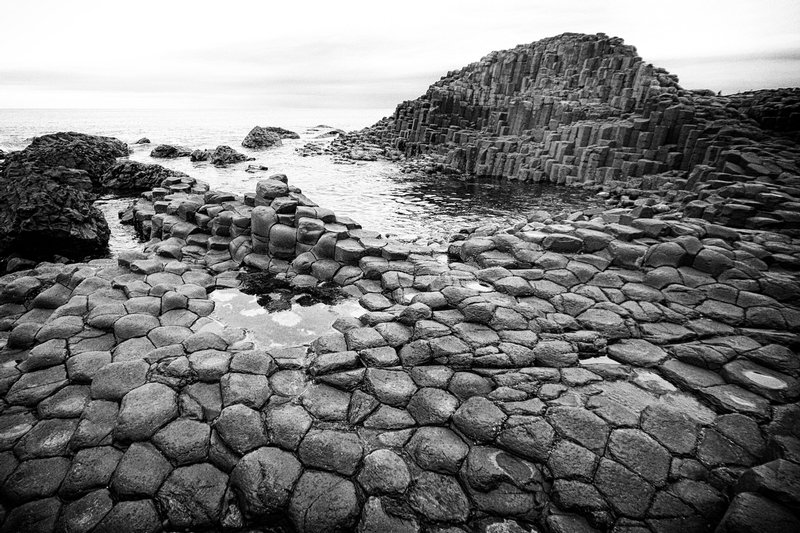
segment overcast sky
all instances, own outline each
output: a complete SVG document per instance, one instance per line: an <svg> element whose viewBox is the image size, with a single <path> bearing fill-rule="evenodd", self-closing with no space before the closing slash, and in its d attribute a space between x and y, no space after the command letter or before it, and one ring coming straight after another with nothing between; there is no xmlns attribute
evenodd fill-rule
<svg viewBox="0 0 800 533"><path fill-rule="evenodd" d="M316 107L392 109L398 101L415 98L443 74L477 60L489 52L566 32L605 33L624 38L644 59L677 74L685 88L705 88L730 93L749 89L800 86L800 0L672 0L668 2L637 0L572 0L346 1L269 1L87 0L0 0L4 23L0 35L0 107L149 108L227 108Z"/></svg>

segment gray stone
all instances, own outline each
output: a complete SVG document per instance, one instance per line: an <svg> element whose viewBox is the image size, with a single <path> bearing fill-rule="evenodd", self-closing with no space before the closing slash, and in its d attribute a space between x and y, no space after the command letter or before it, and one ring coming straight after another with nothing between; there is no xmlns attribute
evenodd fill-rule
<svg viewBox="0 0 800 533"><path fill-rule="evenodd" d="M121 501L103 518L94 531L94 533L156 533L161 530L161 522L154 504L151 500L138 500L134 501Z"/></svg>
<svg viewBox="0 0 800 533"><path fill-rule="evenodd" d="M95 400L90 403L85 409L80 421L78 427L73 436L70 445L73 449L98 445L110 435L116 423L118 412L118 405L114 402Z"/></svg>
<svg viewBox="0 0 800 533"><path fill-rule="evenodd" d="M70 460L64 457L51 457L53 458L35 459L21 462L5 481L3 488L3 494L12 500L24 501L51 496L55 494L70 468Z"/></svg>
<svg viewBox="0 0 800 533"><path fill-rule="evenodd" d="M157 493L157 500L162 507L172 527L196 529L212 526L219 524L223 507L223 498L229 477L210 464L203 463L176 468L168 477Z"/></svg>
<svg viewBox="0 0 800 533"><path fill-rule="evenodd" d="M300 406L287 403L266 409L266 425L269 430L271 441L284 449L295 450L311 426L312 422L312 417Z"/></svg>
<svg viewBox="0 0 800 533"><path fill-rule="evenodd" d="M256 448L268 444L268 438L266 429L259 413L244 405L237 404L225 408L215 422L214 427L228 446L234 451L240 454L244 454Z"/></svg>
<svg viewBox="0 0 800 533"><path fill-rule="evenodd" d="M497 438L497 444L523 457L542 462L546 461L556 436L555 432L551 426L541 417L515 415L509 418Z"/></svg>
<svg viewBox="0 0 800 533"><path fill-rule="evenodd" d="M144 384L149 367L147 363L141 360L114 362L107 364L95 373L91 387L92 397L96 399L119 401L130 391Z"/></svg>
<svg viewBox="0 0 800 533"><path fill-rule="evenodd" d="M64 418L79 417L90 401L89 386L70 385L64 388L39 403L37 410L40 418Z"/></svg>
<svg viewBox="0 0 800 533"><path fill-rule="evenodd" d="M431 472L422 472L414 481L409 494L409 502L414 509L430 520L452 523L464 522L469 514L469 501L457 481L453 477Z"/></svg>
<svg viewBox="0 0 800 533"><path fill-rule="evenodd" d="M554 407L547 412L547 419L557 431L564 436L574 440L583 446L597 453L603 453L609 433L608 424L596 415L586 409L574 407Z"/></svg>
<svg viewBox="0 0 800 533"><path fill-rule="evenodd" d="M20 460L61 455L66 455L70 441L79 423L78 419L47 419L39 422L19 440L14 448L14 452Z"/></svg>
<svg viewBox="0 0 800 533"><path fill-rule="evenodd" d="M362 468L358 476L358 482L368 494L399 494L404 492L410 483L410 474L407 466L401 457L392 451L384 449L378 449L365 457Z"/></svg>
<svg viewBox="0 0 800 533"><path fill-rule="evenodd" d="M649 367L657 365L664 361L667 357L667 353L659 347L641 339L623 339L618 342L613 344L608 347L608 356L619 362L644 367Z"/></svg>
<svg viewBox="0 0 800 533"><path fill-rule="evenodd" d="M342 421L346 420L351 395L326 385L312 385L303 393L302 400L303 405L311 414L320 419L334 421Z"/></svg>
<svg viewBox="0 0 800 533"><path fill-rule="evenodd" d="M158 318L148 314L130 314L119 318L114 324L114 332L117 338L121 340L146 336L152 330L160 326Z"/></svg>
<svg viewBox="0 0 800 533"><path fill-rule="evenodd" d="M484 397L471 397L465 401L453 416L453 421L456 427L465 435L479 442L491 441L496 437L507 417L494 403Z"/></svg>
<svg viewBox="0 0 800 533"><path fill-rule="evenodd" d="M716 530L717 533L783 533L800 529L800 520L787 508L765 497L753 493L746 492L735 495Z"/></svg>
<svg viewBox="0 0 800 533"><path fill-rule="evenodd" d="M159 429L178 415L177 395L170 387L157 383L148 383L129 392L123 397L114 432L115 438L125 441L132 441L145 440L153 436Z"/></svg>
<svg viewBox="0 0 800 533"><path fill-rule="evenodd" d="M393 371L380 369L368 368L366 374L366 380L370 389L381 402L397 407L405 406L417 388L412 379L404 371Z"/></svg>
<svg viewBox="0 0 800 533"><path fill-rule="evenodd" d="M72 533L87 533L93 530L98 523L111 511L113 504L110 493L107 489L101 489L88 494L76 501L69 503L64 507L56 527L61 531Z"/></svg>
<svg viewBox="0 0 800 533"><path fill-rule="evenodd" d="M423 427L417 430L407 445L407 449L419 466L427 470L431 470L443 473L455 474L469 451L469 446L457 435L449 429L440 427Z"/></svg>
<svg viewBox="0 0 800 533"><path fill-rule="evenodd" d="M237 403L241 403L254 408L259 409L264 406L271 394L268 378L264 375L237 373L227 373L220 379L220 385L223 404L226 406Z"/></svg>
<svg viewBox="0 0 800 533"><path fill-rule="evenodd" d="M598 456L592 452L582 447L567 440L560 440L549 457L547 464L555 478L572 478L587 482L591 482L596 467L599 460Z"/></svg>
<svg viewBox="0 0 800 533"><path fill-rule="evenodd" d="M598 490L603 493L616 511L627 516L638 518L644 517L655 491L652 486L647 483L635 474L615 462L602 458L596 474L594 482Z"/></svg>
<svg viewBox="0 0 800 533"><path fill-rule="evenodd" d="M335 472L345 475L352 475L356 470L361 460L364 450L356 434L331 430L323 430L321 431L312 431L307 434L299 446L299 455L301 460L305 465Z"/></svg>
<svg viewBox="0 0 800 533"><path fill-rule="evenodd" d="M116 493L125 496L139 496L152 497L156 492L173 468L170 464L151 443L132 443L122 457L111 481L111 486Z"/></svg>
<svg viewBox="0 0 800 533"><path fill-rule="evenodd" d="M631 429L617 429L612 432L609 439L608 450L613 458L654 485L659 486L665 483L669 471L672 458L668 451L646 434L639 430Z"/></svg>
<svg viewBox="0 0 800 533"><path fill-rule="evenodd" d="M338 531L347 531L353 528L360 513L360 509L354 485L347 479L328 473L323 472L305 471L296 486L290 502L289 512L298 533L332 533Z"/></svg>
<svg viewBox="0 0 800 533"><path fill-rule="evenodd" d="M419 526L415 518L395 516L387 513L386 508L379 497L370 497L367 501L364 507L358 529L358 533L381 533L385 532L402 533L415 533L419 532Z"/></svg>
<svg viewBox="0 0 800 533"><path fill-rule="evenodd" d="M426 387L417 391L408 403L407 408L409 412L420 425L439 425L446 424L458 407L458 401L454 396L443 390L436 388Z"/></svg>
<svg viewBox="0 0 800 533"><path fill-rule="evenodd" d="M182 465L204 461L208 455L210 431L208 424L185 418L178 418L165 426L152 437L152 441L167 458L177 465Z"/></svg>
<svg viewBox="0 0 800 533"><path fill-rule="evenodd" d="M231 486L236 495L243 513L250 518L255 518L275 513L286 508L293 488L301 474L302 468L299 462L291 453L272 447L262 447L247 454L238 463L231 473Z"/></svg>
<svg viewBox="0 0 800 533"><path fill-rule="evenodd" d="M75 455L70 468L60 488L60 494L65 497L72 498L90 491L90 490L107 486L123 454L118 450L109 446L82 449Z"/></svg>

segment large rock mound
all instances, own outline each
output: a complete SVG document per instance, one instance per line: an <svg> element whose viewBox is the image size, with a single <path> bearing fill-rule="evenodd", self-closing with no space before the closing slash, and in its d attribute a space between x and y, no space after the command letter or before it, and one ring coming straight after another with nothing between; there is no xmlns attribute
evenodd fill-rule
<svg viewBox="0 0 800 533"><path fill-rule="evenodd" d="M437 171L481 178L500 178L629 191L633 198L645 191L671 191L671 198L687 204L696 201L696 216L721 223L753 228L796 225L794 199L766 201L797 187L800 170L792 153L800 119L798 90L759 91L731 96L718 96L709 90L693 91L683 89L673 75L642 60L633 47L606 35L566 34L494 53L457 71L450 72L418 99L399 104L393 116L368 129L335 139L331 150L341 154L353 153L358 145L378 144L386 155L420 156ZM757 192L742 185L755 179L764 186Z"/></svg>
<svg viewBox="0 0 800 533"><path fill-rule="evenodd" d="M0 171L0 197L4 206L0 211L0 257L15 254L30 258L48 259L58 254L75 260L101 253L107 248L109 228L101 212L92 206L95 196L92 191L100 190L103 177L115 164L117 157L128 155L128 146L118 139L71 132L62 132L34 138L30 145L23 150L9 153Z"/></svg>
<svg viewBox="0 0 800 533"><path fill-rule="evenodd" d="M247 135L242 142L243 147L251 149L262 149L282 145L281 137L283 136L278 132L272 130L276 129L281 130L281 128L263 127L255 126ZM289 133L288 130L283 130Z"/></svg>
<svg viewBox="0 0 800 533"><path fill-rule="evenodd" d="M30 258L51 258L54 254L76 259L99 253L107 247L110 232L106 220L98 209L92 206L95 196L92 192L92 182L89 172L62 167L46 168L29 165L6 167L0 182L0 193L4 206L0 211L0 256L15 254Z"/></svg>
<svg viewBox="0 0 800 533"><path fill-rule="evenodd" d="M129 155L129 150L127 144L115 138L91 135L73 132L61 132L33 138L31 144L22 151L9 153L6 166L23 166L27 165L43 168L64 167L86 171L93 185L97 185L102 175L116 162L116 158Z"/></svg>

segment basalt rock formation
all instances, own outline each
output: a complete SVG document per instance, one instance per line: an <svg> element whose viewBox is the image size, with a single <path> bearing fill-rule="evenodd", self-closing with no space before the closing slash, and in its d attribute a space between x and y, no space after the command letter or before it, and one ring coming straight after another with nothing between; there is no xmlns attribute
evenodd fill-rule
<svg viewBox="0 0 800 533"><path fill-rule="evenodd" d="M91 205L95 198L94 192L101 189L104 176L115 165L117 157L129 155L126 143L113 138L66 132L37 137L23 150L9 153L0 169L0 195L3 207L0 211L0 257L18 254L24 257L43 259L59 255L77 260L98 253L106 248L109 236L108 226L101 212Z"/></svg>
<svg viewBox="0 0 800 533"><path fill-rule="evenodd" d="M486 226L458 234L447 247L412 245L385 238L311 201L281 173L258 181L255 192L241 196L215 191L187 176L169 176L137 202L132 220L147 242L143 251L72 265L43 264L0 278L0 331L8 341L0 349L0 378L0 532L234 530L492 533L499 532L588 533L780 532L800 530L800 240L788 217L795 195L797 148L763 127L792 117L766 99L716 109L723 118L692 134L703 164L636 176L659 161L660 148L629 147L654 135L668 147L673 130L660 121L681 111L653 111L628 123L644 91L658 100L684 94L671 77L642 65L618 39L568 35L522 48L541 48L537 68L558 71L570 90L548 106L540 140L508 136L508 115L485 112L501 128L487 148L488 130L474 130L474 143L499 172L499 158L546 157L535 152L547 144L550 164L526 170L577 179L583 152L609 152L613 165L594 167L606 187L618 182L627 206L585 210L558 217L536 210L514 227ZM239 329L214 321L211 290L238 286L241 271L265 271L298 288L337 285L365 308L362 316L338 318L331 331L305 346L263 349ZM440 164L471 145L439 139L438 110L426 107L423 143L392 119L359 134L359 142L433 154ZM501 101L514 86L519 65L502 54L464 93L471 99L488 75L487 99ZM558 57L593 58L611 53L605 72L561 69ZM618 61L651 81L627 80ZM557 93L559 83L535 75L537 85ZM753 213L781 223L766 231ZM650 186L663 188L658 201L641 193ZM585 101L564 98L585 89ZM471 124L485 115L473 105Z"/></svg>
<svg viewBox="0 0 800 533"><path fill-rule="evenodd" d="M642 207L574 213L558 221L539 211L512 228L483 227L453 242L447 250L395 242L315 204L281 174L258 182L255 193L240 197L211 190L189 178L169 177L138 201L135 217L139 230L150 239L143 252L76 265L44 265L0 279L0 326L10 331L0 357L19 363L1 367L0 484L7 516L2 531L16 531L35 523L44 531L213 530L271 527L302 533L327 531L578 532L787 532L799 528L800 366L797 353L800 301L798 279L775 256L800 257L800 241L778 233L727 228L687 216L655 216ZM332 331L306 346L263 350L238 329L213 321L209 290L236 286L243 268L269 272L299 288L333 283L358 299L365 312L358 318L339 318Z"/></svg>
<svg viewBox="0 0 800 533"><path fill-rule="evenodd" d="M251 149L262 149L282 145L282 136L280 131L285 131L291 134L294 133L280 128L255 126L247 135L242 142L243 147Z"/></svg>
<svg viewBox="0 0 800 533"><path fill-rule="evenodd" d="M165 178L186 176L186 174L155 164L149 164L128 160L124 160L116 163L101 176L99 185L102 190L125 193L147 191L160 185Z"/></svg>
<svg viewBox="0 0 800 533"><path fill-rule="evenodd" d="M174 158L191 156L192 150L186 147L161 144L152 149L150 155L154 158L166 158L170 159Z"/></svg>
<svg viewBox="0 0 800 533"><path fill-rule="evenodd" d="M491 54L477 62L447 74L418 99L399 104L393 116L368 129L333 141L333 151L350 152L364 144L380 145L387 154L396 150L410 157L424 156L442 172L477 177L503 178L632 191L639 195L656 190L691 206L696 216L744 228L798 227L798 170L797 143L787 134L800 129L800 89L761 91L725 97L706 91L691 91L681 88L676 77L645 62L622 39L598 35L566 34Z"/></svg>
<svg viewBox="0 0 800 533"><path fill-rule="evenodd" d="M33 138L30 145L23 150L7 154L6 168L28 166L42 168L51 168L62 167L86 171L93 185L97 186L102 175L115 163L117 158L126 156L130 153L127 144L115 138L91 135L72 132L62 132Z"/></svg>
<svg viewBox="0 0 800 533"><path fill-rule="evenodd" d="M253 161L255 158L247 156L236 151L230 147L225 145L221 145L212 150L208 149L200 150L194 150L190 157L192 162L203 161L209 161L216 166L224 166L245 161Z"/></svg>

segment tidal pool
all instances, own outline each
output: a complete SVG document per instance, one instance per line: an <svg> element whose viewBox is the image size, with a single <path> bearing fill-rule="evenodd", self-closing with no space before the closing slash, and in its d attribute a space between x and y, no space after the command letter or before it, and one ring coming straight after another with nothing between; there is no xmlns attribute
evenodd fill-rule
<svg viewBox="0 0 800 533"><path fill-rule="evenodd" d="M248 331L251 338L260 348L268 350L309 344L319 336L333 331L332 325L339 317L358 317L366 312L355 299L344 299L331 303L315 302L306 294L291 295L288 299L285 294L276 292L268 294L269 302L264 307L264 295L254 295L246 294L237 289L223 289L213 291L209 296L215 303L215 310L211 317L227 325L243 328ZM282 302L280 306L270 305L275 302Z"/></svg>

